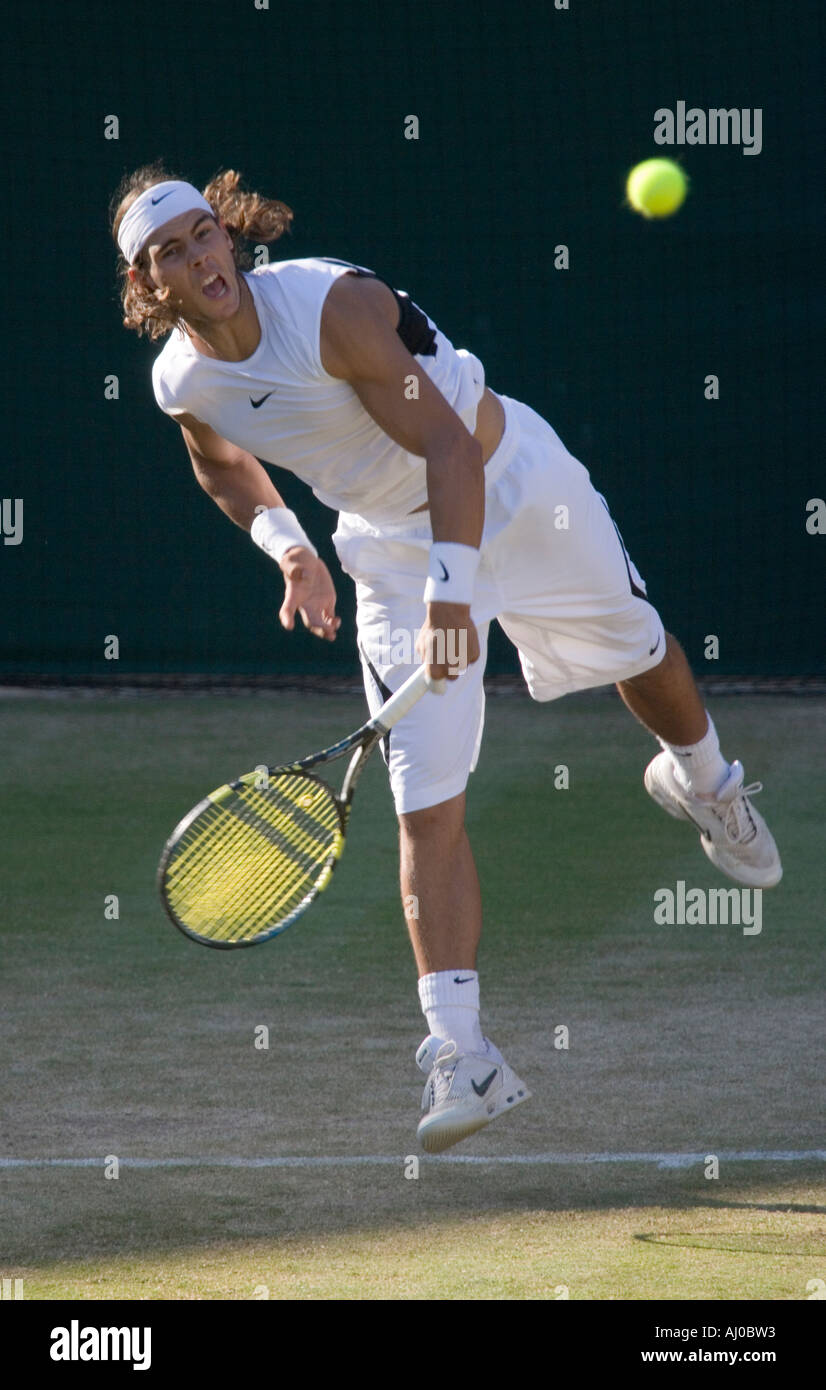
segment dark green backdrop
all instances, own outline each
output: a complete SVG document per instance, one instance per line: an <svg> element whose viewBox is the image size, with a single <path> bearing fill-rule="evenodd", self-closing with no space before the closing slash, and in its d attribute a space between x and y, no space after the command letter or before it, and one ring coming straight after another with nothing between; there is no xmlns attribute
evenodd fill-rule
<svg viewBox="0 0 826 1390"><path fill-rule="evenodd" d="M630 0L626 3L463 4L277 3L258 11L253 0L41 5L6 19L5 442L1 496L24 499L24 543L2 548L4 679L23 673L274 672L355 670L351 584L341 578L342 635L334 648L278 629L278 571L196 488L177 429L155 406L150 385L151 345L122 329L105 208L122 173L157 155L201 185L222 165L242 169L249 185L286 201L296 211L295 228L274 256L329 255L369 265L420 303L456 345L471 348L485 363L489 384L544 413L605 493L654 600L702 674L823 675L823 561L826 537L806 534L806 500L825 493L821 427L823 272L823 21L820 0L797 4ZM694 185L687 206L669 223L647 224L623 207L624 173L653 153L654 110L688 106L763 109L763 152L705 145L677 149ZM301 484L276 478L316 539L323 542L334 521ZM502 637L492 643L491 670L516 669ZM704 662L703 637L719 635L720 661ZM553 269L555 244L570 247L570 270ZM706 374L720 375L720 400L704 400ZM119 635L120 661L104 661L105 636ZM404 116L419 116L420 140L404 140ZM104 400L104 377L119 376L120 400ZM119 116L120 140L104 139L104 119Z"/></svg>

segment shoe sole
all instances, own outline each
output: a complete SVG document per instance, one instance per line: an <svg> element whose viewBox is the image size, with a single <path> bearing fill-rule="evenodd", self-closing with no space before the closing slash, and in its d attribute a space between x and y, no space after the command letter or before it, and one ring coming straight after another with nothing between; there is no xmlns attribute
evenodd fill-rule
<svg viewBox="0 0 826 1390"><path fill-rule="evenodd" d="M756 889L771 888L775 886L781 881L783 874L782 865L778 862L776 867L765 870L751 869L738 863L736 869L723 864L718 857L718 847L704 836L701 839L702 848L713 865L722 873L737 882Z"/></svg>
<svg viewBox="0 0 826 1390"><path fill-rule="evenodd" d="M476 1107L463 1118L457 1112L457 1107L452 1107L442 1114L423 1118L418 1129L418 1139L427 1153L439 1153L473 1134L484 1127L502 1114L514 1109L519 1104L531 1098L531 1093L522 1081L512 1073L509 1085L503 1085L482 1109Z"/></svg>

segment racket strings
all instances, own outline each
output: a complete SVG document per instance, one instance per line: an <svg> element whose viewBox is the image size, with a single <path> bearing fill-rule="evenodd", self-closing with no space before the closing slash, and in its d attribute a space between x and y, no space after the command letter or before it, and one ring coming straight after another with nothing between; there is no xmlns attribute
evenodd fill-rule
<svg viewBox="0 0 826 1390"><path fill-rule="evenodd" d="M253 786L234 789L209 804L189 826L171 852L167 863L165 884L168 903L178 919L199 934L213 940L245 940L284 924L313 891L318 891L340 849L341 826L337 802L331 790L317 780L298 773L274 775L266 789Z"/></svg>
<svg viewBox="0 0 826 1390"><path fill-rule="evenodd" d="M284 919L311 892L335 844L337 815L324 844L315 837L309 849L294 845L286 847L261 835L258 825L242 822L231 812L215 817L199 829L195 854L188 855L185 870L171 870L168 892L172 906L190 926L218 939L253 934L265 927L272 927Z"/></svg>

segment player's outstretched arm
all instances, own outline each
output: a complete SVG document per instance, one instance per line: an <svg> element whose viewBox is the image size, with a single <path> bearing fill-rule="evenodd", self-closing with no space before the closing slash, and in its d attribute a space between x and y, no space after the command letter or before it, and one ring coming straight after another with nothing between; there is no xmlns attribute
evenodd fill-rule
<svg viewBox="0 0 826 1390"><path fill-rule="evenodd" d="M178 417L197 482L235 524L248 532L262 509L277 509L285 506L267 471L254 456L225 440L208 426L188 414ZM296 611L312 634L328 640L334 640L341 621L335 614L336 596L332 579L324 562L308 547L297 544L285 550L277 559L285 580L285 596L279 615L282 624L288 631L294 628Z"/></svg>
<svg viewBox="0 0 826 1390"><path fill-rule="evenodd" d="M225 440L208 426L188 414L177 417L197 481L202 488L234 523L246 531L250 530L258 510L262 507L278 507L284 504L265 468L254 456Z"/></svg>

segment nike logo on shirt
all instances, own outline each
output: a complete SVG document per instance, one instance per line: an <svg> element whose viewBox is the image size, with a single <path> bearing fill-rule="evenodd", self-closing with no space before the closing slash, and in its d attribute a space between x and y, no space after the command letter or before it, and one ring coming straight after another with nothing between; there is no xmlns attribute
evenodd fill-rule
<svg viewBox="0 0 826 1390"><path fill-rule="evenodd" d="M254 409L258 409L274 392L271 390L256 401L250 395L250 403Z"/></svg>

